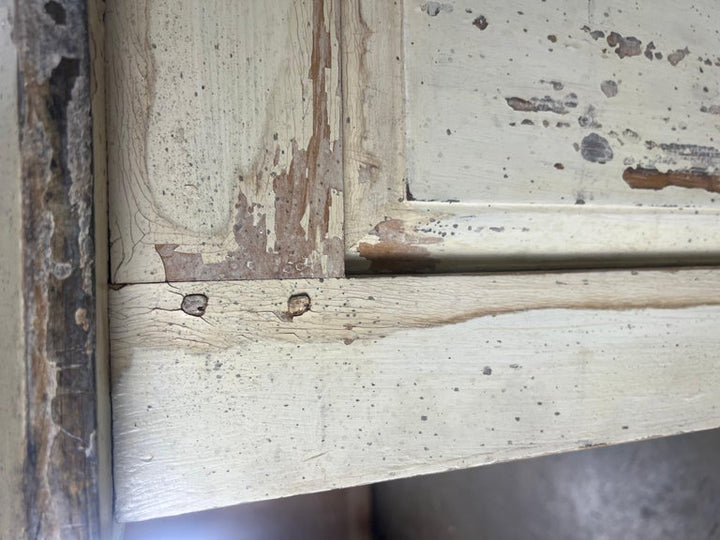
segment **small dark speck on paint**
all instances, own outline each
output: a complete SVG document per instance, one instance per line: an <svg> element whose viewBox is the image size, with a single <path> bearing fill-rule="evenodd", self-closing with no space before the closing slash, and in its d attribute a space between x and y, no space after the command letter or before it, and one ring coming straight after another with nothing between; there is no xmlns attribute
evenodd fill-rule
<svg viewBox="0 0 720 540"><path fill-rule="evenodd" d="M629 426L625 425L624 426L623 424L622 429L625 430L629 429Z"/></svg>
<svg viewBox="0 0 720 540"><path fill-rule="evenodd" d="M422 415L421 417L421 421L427 421L428 417L426 415Z"/></svg>
<svg viewBox="0 0 720 540"><path fill-rule="evenodd" d="M558 162L553 165L555 169L562 170L564 169L564 165L563 164Z"/></svg>
<svg viewBox="0 0 720 540"><path fill-rule="evenodd" d="M515 421L519 422L520 421L520 417L518 416L516 416L515 419Z"/></svg>
<svg viewBox="0 0 720 540"><path fill-rule="evenodd" d="M483 369L483 375L487 375L488 376L492 374L492 370L489 366L485 366Z"/></svg>
<svg viewBox="0 0 720 540"><path fill-rule="evenodd" d="M485 16L481 15L480 15L473 20L473 25L480 30L485 30L488 26L488 22Z"/></svg>
<svg viewBox="0 0 720 540"><path fill-rule="evenodd" d="M556 35L552 34L551 34L547 36L547 39L553 43L555 43L557 42L557 38Z"/></svg>

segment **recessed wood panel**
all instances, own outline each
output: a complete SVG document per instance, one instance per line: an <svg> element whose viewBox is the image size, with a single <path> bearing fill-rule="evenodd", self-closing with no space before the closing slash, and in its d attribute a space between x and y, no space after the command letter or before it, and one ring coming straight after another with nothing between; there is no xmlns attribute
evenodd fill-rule
<svg viewBox="0 0 720 540"><path fill-rule="evenodd" d="M717 53L720 37L714 24L719 7L708 1L685 5L604 1L581 3L566 1L480 2L407 0L393 4L371 0L350 0L343 11L345 111L346 258L349 272L450 272L516 268L540 268L707 263L717 261L720 255L718 194L720 157L718 112L720 59Z"/></svg>
<svg viewBox="0 0 720 540"><path fill-rule="evenodd" d="M716 206L720 201L720 151L718 143L720 120L720 36L717 30L718 5L713 0L684 4L606 0L589 2L566 0L507 2L481 2L465 1L429 2L405 0L404 45L406 67L408 183L411 194L417 200L537 204L653 206Z"/></svg>

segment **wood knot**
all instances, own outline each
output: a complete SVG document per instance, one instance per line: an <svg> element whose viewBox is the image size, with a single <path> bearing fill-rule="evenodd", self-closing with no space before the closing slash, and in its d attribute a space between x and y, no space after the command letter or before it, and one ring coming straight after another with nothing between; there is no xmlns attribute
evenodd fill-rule
<svg viewBox="0 0 720 540"><path fill-rule="evenodd" d="M208 302L208 297L203 294L191 294L184 296L181 307L181 308L186 314L197 317L202 317L205 313Z"/></svg>
<svg viewBox="0 0 720 540"><path fill-rule="evenodd" d="M311 300L308 294L304 293L300 293L289 296L287 314L290 320L291 320L295 317L303 315L303 314L311 309Z"/></svg>

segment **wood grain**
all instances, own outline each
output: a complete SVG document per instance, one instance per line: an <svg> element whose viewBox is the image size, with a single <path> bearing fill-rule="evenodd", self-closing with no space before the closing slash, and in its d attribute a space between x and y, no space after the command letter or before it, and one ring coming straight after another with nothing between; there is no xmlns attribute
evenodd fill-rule
<svg viewBox="0 0 720 540"><path fill-rule="evenodd" d="M720 157L716 142L718 87L717 35L712 22L718 6L709 0L695 4L691 13L673 4L628 6L615 0L580 4L568 1L489 3L355 0L347 3L343 19L345 87L346 264L349 273L450 272L516 268L548 268L717 262L720 249L715 231L720 223L715 183ZM635 181L627 170L658 170L654 184Z"/></svg>
<svg viewBox="0 0 720 540"><path fill-rule="evenodd" d="M673 271L626 271L468 276L129 285L111 294L116 501L119 520L136 520L332 488L720 426L720 368L715 327L720 311L720 273L716 268ZM184 297L204 294L208 303L201 317L181 310ZM302 293L310 299L310 309L291 316L292 299Z"/></svg>
<svg viewBox="0 0 720 540"><path fill-rule="evenodd" d="M403 201L405 197L405 108L404 53L402 49L402 2L383 2L364 0L349 0L343 3L343 107L346 120L343 126L344 172L347 203L345 210L345 238L347 246L356 245L376 224L381 223L387 203Z"/></svg>
<svg viewBox="0 0 720 540"><path fill-rule="evenodd" d="M47 2L34 0L16 3L13 36L17 46L19 103L18 112L22 198L22 282L17 284L23 295L22 325L25 336L25 444L23 459L25 508L21 518L26 521L25 534L32 538L100 538L100 504L112 495L100 492L98 458L108 450L109 438L98 438L98 403L96 373L96 297L94 237L94 198L88 10L86 1ZM102 486L110 489L109 479L103 479Z"/></svg>
<svg viewBox="0 0 720 540"><path fill-rule="evenodd" d="M109 172L111 208L111 277L114 283L259 278L323 277L343 275L343 208L339 32L340 12L338 0L290 0L240 3L229 0L205 2L154 0L114 2L107 11Z"/></svg>

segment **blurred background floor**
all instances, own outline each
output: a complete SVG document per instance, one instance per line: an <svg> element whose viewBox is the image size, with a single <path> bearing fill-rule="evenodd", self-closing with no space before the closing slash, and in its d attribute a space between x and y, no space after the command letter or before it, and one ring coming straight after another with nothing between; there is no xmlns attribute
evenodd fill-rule
<svg viewBox="0 0 720 540"><path fill-rule="evenodd" d="M220 540L233 539L432 539L548 540L581 539L720 539L720 429L691 434L614 446L383 483L368 487L301 496L131 524L126 529L126 539Z"/></svg>

